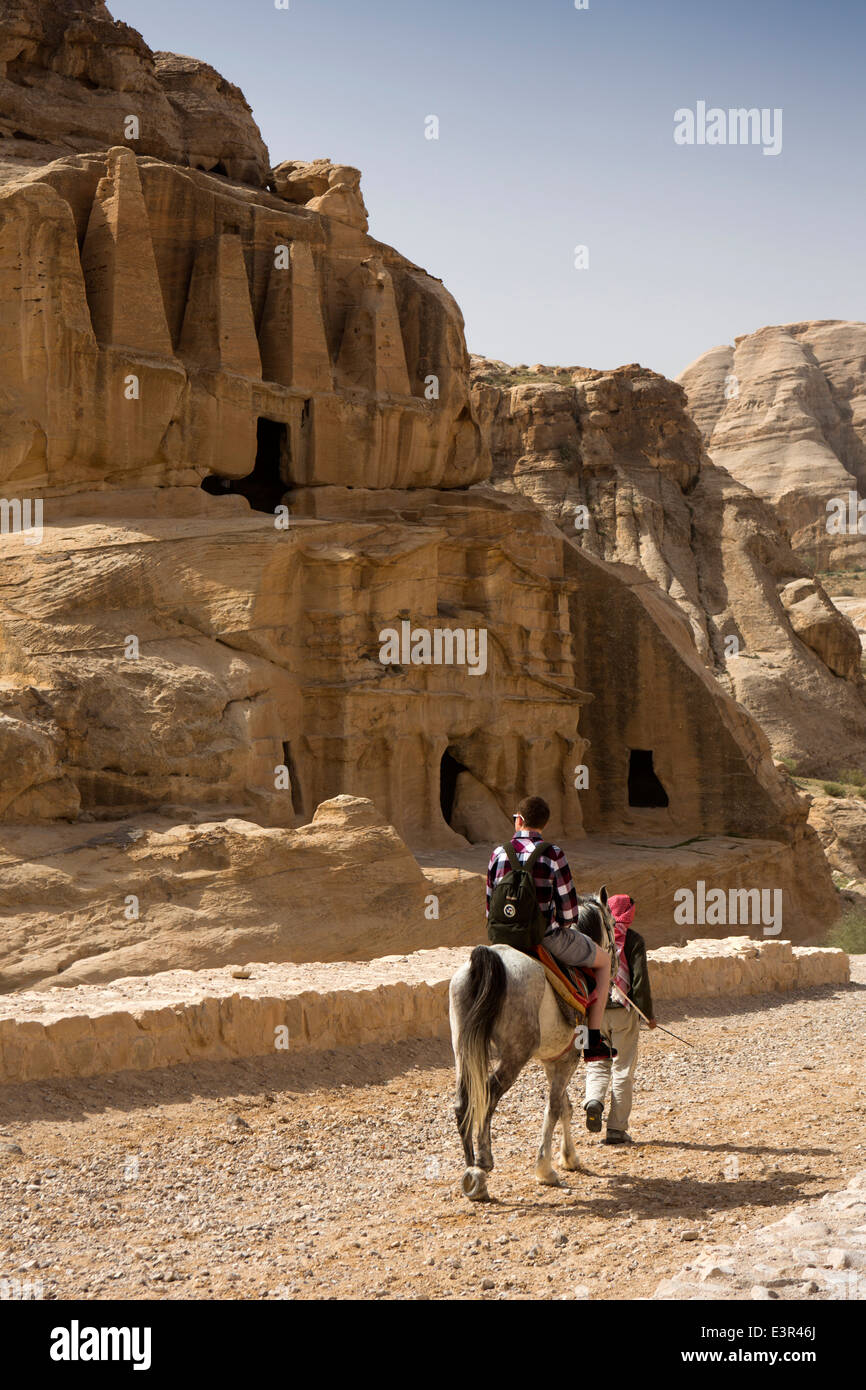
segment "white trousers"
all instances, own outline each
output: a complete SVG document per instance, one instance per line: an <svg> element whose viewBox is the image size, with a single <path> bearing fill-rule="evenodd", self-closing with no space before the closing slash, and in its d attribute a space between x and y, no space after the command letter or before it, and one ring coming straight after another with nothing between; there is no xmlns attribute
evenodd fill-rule
<svg viewBox="0 0 866 1390"><path fill-rule="evenodd" d="M586 1067L585 1101L600 1101L604 1103L609 1085L612 1093L607 1120L608 1129L627 1130L632 1104L634 1075L636 1070L640 1023L639 1015L633 1010L620 1007L605 1009L603 1030L619 1053L612 1061L601 1060L588 1063Z"/></svg>

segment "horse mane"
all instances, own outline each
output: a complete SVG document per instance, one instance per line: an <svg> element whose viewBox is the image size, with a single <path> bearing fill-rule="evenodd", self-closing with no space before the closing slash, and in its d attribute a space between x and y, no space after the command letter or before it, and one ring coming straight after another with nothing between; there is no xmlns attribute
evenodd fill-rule
<svg viewBox="0 0 866 1390"><path fill-rule="evenodd" d="M603 919L601 905L593 898L581 898L578 909L578 930L590 938L598 945L602 945L603 935Z"/></svg>

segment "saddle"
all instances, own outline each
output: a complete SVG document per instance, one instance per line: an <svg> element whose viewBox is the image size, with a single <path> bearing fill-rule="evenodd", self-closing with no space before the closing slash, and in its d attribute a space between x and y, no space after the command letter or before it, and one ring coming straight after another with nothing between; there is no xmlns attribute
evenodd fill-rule
<svg viewBox="0 0 866 1390"><path fill-rule="evenodd" d="M578 967L571 967L554 959L540 943L534 953L544 968L547 979L557 996L560 1005L565 1004L579 1016L582 1021L596 994L595 979Z"/></svg>

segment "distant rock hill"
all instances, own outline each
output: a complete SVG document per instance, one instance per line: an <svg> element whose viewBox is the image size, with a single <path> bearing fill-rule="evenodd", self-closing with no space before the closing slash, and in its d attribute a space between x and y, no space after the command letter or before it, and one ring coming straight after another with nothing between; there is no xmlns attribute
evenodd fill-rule
<svg viewBox="0 0 866 1390"><path fill-rule="evenodd" d="M516 368L480 357L472 357L473 405L492 456L492 479L499 490L531 497L584 552L643 573L663 592L706 664L764 728L778 757L794 758L803 772L834 777L840 768L866 766L866 711L859 636L852 622L836 610L802 555L794 552L772 507L707 456L681 386L636 364L607 372L578 368ZM639 683L643 673L635 668L629 678Z"/></svg>
<svg viewBox="0 0 866 1390"><path fill-rule="evenodd" d="M688 394L688 407L715 462L774 506L790 537L793 548L821 570L866 568L866 502L862 509L862 529L827 530L836 515L833 499L848 499L850 492L866 500L866 323L828 320L767 327L736 339L734 346L719 346L702 355L677 378Z"/></svg>

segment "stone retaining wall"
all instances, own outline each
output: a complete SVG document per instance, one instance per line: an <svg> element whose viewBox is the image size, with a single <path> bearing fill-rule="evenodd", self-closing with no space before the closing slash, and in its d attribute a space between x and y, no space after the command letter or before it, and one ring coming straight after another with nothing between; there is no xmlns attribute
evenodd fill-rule
<svg viewBox="0 0 866 1390"><path fill-rule="evenodd" d="M28 991L0 998L0 1083L100 1074L126 1069L143 1070L189 1062L303 1052L448 1035L447 1000L449 978L468 955L468 948L431 950L361 962L295 965L252 964L242 967L173 972L42 992ZM687 997L798 989L849 982L849 962L844 952L820 948L793 948L789 942L731 938L725 941L698 941L649 953L654 994L659 1001Z"/></svg>

